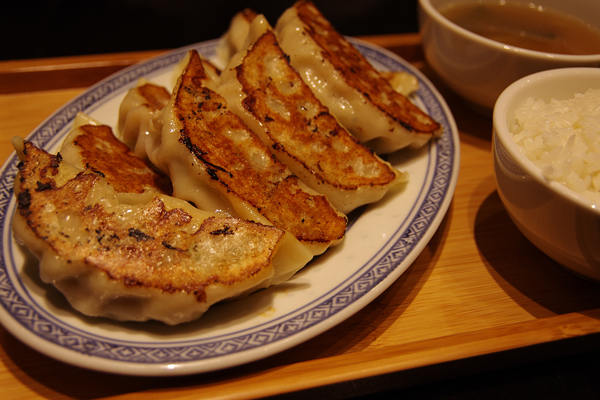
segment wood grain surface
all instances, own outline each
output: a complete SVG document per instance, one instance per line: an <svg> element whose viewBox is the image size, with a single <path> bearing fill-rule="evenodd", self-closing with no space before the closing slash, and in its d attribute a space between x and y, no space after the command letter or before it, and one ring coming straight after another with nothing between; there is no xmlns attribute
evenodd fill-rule
<svg viewBox="0 0 600 400"><path fill-rule="evenodd" d="M387 290L361 311L327 332L282 353L247 365L210 373L179 377L149 378L112 375L74 367L47 357L31 349L0 327L0 390L3 399L137 399L251 398L277 395L337 385L348 385L346 392L364 380L375 377L393 377L395 387L403 387L496 368L598 349L600 340L600 285L575 277L548 258L525 239L508 217L496 192L491 152L491 119L473 112L439 82L423 61L418 34L364 38L402 56L429 76L448 102L460 131L461 153L460 174L452 204L438 231L410 268ZM24 137L55 110L101 78L130 64L160 53L152 52L90 56L0 63L0 160L6 160L12 152L11 138L16 135Z"/></svg>

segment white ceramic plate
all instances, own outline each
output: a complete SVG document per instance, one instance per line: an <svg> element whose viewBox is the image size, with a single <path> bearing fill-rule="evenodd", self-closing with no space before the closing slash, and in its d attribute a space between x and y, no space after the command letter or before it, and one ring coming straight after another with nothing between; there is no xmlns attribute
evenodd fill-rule
<svg viewBox="0 0 600 400"><path fill-rule="evenodd" d="M390 193L378 203L352 212L345 241L313 261L287 283L255 293L244 300L215 305L197 321L173 327L154 322L140 323L120 323L101 318L90 318L73 311L59 291L39 280L36 260L28 251L17 244L11 233L12 218L15 207L13 188L17 159L14 153L1 170L0 221L2 232L2 246L0 270L0 321L13 335L40 352L70 364L106 372L134 375L182 375L216 370L257 360L282 351L318 335L352 315L378 296L404 272L421 252L437 229L449 206L457 180L459 164L459 140L454 120L443 98L420 72L387 50L351 39L361 52L380 70L409 71L418 77L420 87L413 100L444 126L444 135L419 151L400 151L387 158L400 169L410 172L410 182L404 189ZM56 152L67 132L76 113L82 111L103 123L116 127L118 107L125 94L142 77L162 85L171 85L174 67L189 48L195 48L206 57L214 58L218 40L213 40L186 47L129 68L102 81L58 110L29 135L27 139L52 152Z"/></svg>

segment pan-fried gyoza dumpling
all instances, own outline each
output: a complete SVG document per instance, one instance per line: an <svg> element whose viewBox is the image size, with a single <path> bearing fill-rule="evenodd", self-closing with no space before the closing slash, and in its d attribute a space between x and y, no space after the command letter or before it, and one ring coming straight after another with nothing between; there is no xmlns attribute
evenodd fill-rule
<svg viewBox="0 0 600 400"><path fill-rule="evenodd" d="M232 56L243 49L249 30L250 25L257 14L254 10L247 8L235 14L231 21L228 29L222 37L217 50L217 56L219 60L223 65L227 64Z"/></svg>
<svg viewBox="0 0 600 400"><path fill-rule="evenodd" d="M326 195L333 205L345 214L360 206L380 200L390 188L407 181L407 177L364 146L346 130L312 92L299 75L289 64L288 59L279 46L275 34L262 14L253 19L249 32L246 50L236 54L221 74L221 85L217 91L224 96L233 111L241 117L247 125L253 129L274 154L292 170L302 181L315 190Z"/></svg>
<svg viewBox="0 0 600 400"><path fill-rule="evenodd" d="M119 108L118 133L120 140L133 150L135 155L142 158L146 156L144 151L145 147L145 142L149 137L149 131L156 128L149 125L154 122L153 115L160 112L167 104L171 95L167 89L161 86L155 85L146 80L141 79L136 87L128 91Z"/></svg>
<svg viewBox="0 0 600 400"><path fill-rule="evenodd" d="M87 169L99 172L117 192L124 194L129 193L142 193L148 190L168 195L172 194L172 187L169 177L153 168L148 161L134 155L129 148L114 135L111 127L104 125L84 114L79 112L74 119L73 128L64 140L59 152L65 161L80 169ZM146 91L153 91L153 88L145 87Z"/></svg>
<svg viewBox="0 0 600 400"><path fill-rule="evenodd" d="M245 9L235 14L230 23L228 30L223 34L217 50L217 56L219 63L224 66L228 64L232 57L237 53L245 49L247 36L250 30L250 26L254 19L259 15L256 11L249 9ZM408 96L416 91L419 86L418 80L413 74L403 71L387 71L380 73L382 77L389 81L394 90L406 96Z"/></svg>
<svg viewBox="0 0 600 400"><path fill-rule="evenodd" d="M172 325L199 318L214 302L243 296L262 288L285 281L308 262L312 256L290 235L275 227L201 211L184 201L150 190L137 194L129 194L125 199L109 184L100 170L82 170L68 164L60 155L54 156L16 137L13 142L21 161L14 188L17 204L13 222L14 234L39 258L41 279L56 286L65 295L74 308L87 315L107 317L118 320L144 321L152 318Z"/></svg>
<svg viewBox="0 0 600 400"><path fill-rule="evenodd" d="M347 217L335 209L325 197L306 186L283 164L275 158L252 130L246 126L240 118L229 109L226 100L213 90L214 83L205 71L198 53L192 50L188 64L167 106L163 109L160 120L155 119L154 127L162 124L162 130L151 132L150 139L145 139L145 153L153 164L171 177L175 196L192 202L201 209L223 212L230 215L266 224L272 224L291 233L315 255L320 254L343 239L347 222Z"/></svg>
<svg viewBox="0 0 600 400"><path fill-rule="evenodd" d="M405 147L419 147L442 133L442 127L407 98L393 89L390 84L365 58L358 50L333 28L331 24L311 2L301 0L285 11L278 20L275 29L282 49L290 58L290 62L317 96L349 131L365 144L381 154L392 152Z"/></svg>
<svg viewBox="0 0 600 400"><path fill-rule="evenodd" d="M138 157L146 157L145 150L146 145L145 142L150 136L149 131L159 129L149 124L154 124L154 114L159 114L167 104L171 96L171 92L164 87L156 85L145 79L141 78L138 82L136 87L128 91L119 108L118 128L117 132L119 139L132 149ZM221 71L209 60L202 58L202 63L206 72L213 82L218 85ZM189 61L189 55L186 55L175 67L173 73L174 85L176 82Z"/></svg>

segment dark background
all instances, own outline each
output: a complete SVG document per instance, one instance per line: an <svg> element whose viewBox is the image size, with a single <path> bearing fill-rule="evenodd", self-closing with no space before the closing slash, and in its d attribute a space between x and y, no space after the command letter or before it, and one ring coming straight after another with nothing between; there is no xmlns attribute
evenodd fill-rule
<svg viewBox="0 0 600 400"><path fill-rule="evenodd" d="M227 0L198 1L190 0L112 0L97 1L76 0L53 0L49 1L16 1L4 2L0 16L0 29L2 40L0 60L39 58L76 55L169 49L219 37L227 30L230 20L236 12L248 7L266 16L271 25L275 25L280 14L293 4L295 0L259 0L249 1ZM314 0L315 4L341 34L352 36L413 32L418 30L416 6L417 0Z"/></svg>

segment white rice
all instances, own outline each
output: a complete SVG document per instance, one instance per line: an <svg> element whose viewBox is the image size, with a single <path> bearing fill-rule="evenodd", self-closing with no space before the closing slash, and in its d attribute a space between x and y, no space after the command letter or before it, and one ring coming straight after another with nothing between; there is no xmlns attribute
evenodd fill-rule
<svg viewBox="0 0 600 400"><path fill-rule="evenodd" d="M539 167L546 178L560 182L572 190L588 198L594 202L600 204L600 89L590 89L583 94L576 94L573 98L566 100L552 100L548 103L540 99L528 98L522 107L515 111L517 121L511 130L514 140L520 148L523 154Z"/></svg>

